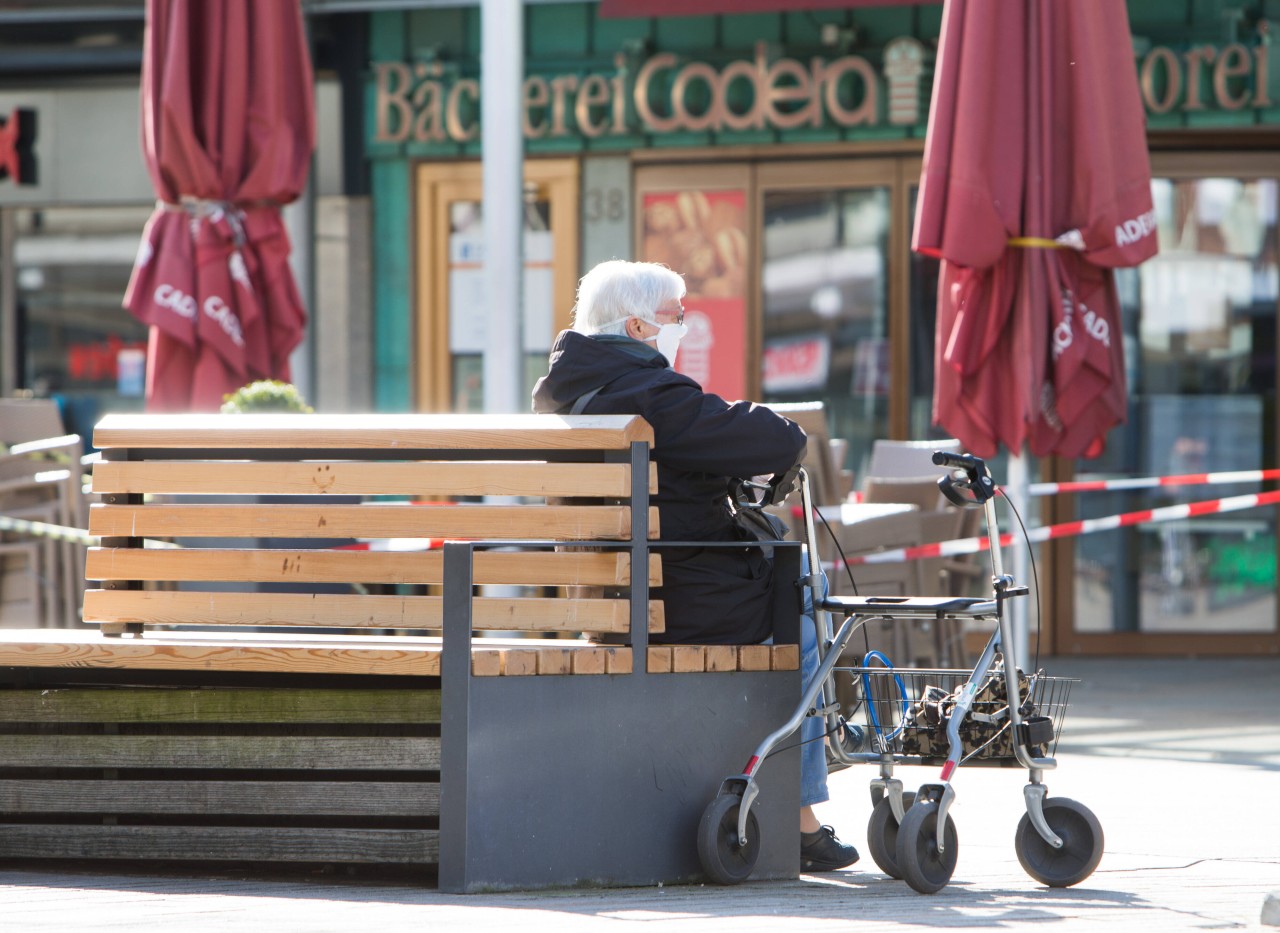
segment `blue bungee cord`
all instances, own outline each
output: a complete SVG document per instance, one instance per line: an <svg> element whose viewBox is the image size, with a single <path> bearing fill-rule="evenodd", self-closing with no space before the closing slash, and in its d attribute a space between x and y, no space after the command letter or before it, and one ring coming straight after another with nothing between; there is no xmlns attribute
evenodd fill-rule
<svg viewBox="0 0 1280 933"><path fill-rule="evenodd" d="M866 699L869 721L876 735L882 745L891 741L901 733L904 727L909 704L906 687L901 675L897 673L888 658L879 650L871 650L863 657L861 678L864 695ZM893 672L893 679L898 691L900 702L899 722L894 730L886 736L880 723L876 710L877 703L872 699L870 683L870 672L866 669L872 660L882 663L888 671Z"/></svg>

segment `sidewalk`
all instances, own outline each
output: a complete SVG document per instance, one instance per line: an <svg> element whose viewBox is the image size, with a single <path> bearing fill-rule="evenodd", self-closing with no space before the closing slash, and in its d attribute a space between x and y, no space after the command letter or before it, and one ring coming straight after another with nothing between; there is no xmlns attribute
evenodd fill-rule
<svg viewBox="0 0 1280 933"><path fill-rule="evenodd" d="M0 929L20 931L230 930L311 931L545 931L551 933L638 928L672 931L915 931L935 928L1076 931L1280 930L1259 922L1265 896L1280 889L1280 661L1273 659L1170 661L1061 658L1043 664L1053 674L1078 678L1058 755L1060 768L1045 775L1051 795L1074 797L1097 813L1106 833L1106 853L1097 872L1077 887L1053 891L1030 880L1016 861L1012 840L1021 813L1025 772L1015 769L959 769L954 780L960 858L951 884L937 895L923 896L881 874L865 854L865 825L870 812L869 769L855 768L832 776L833 801L822 808L822 816L864 852L863 861L848 871L807 876L791 883L455 896L415 887L336 883L330 880L258 882L200 875L162 877L0 869ZM898 772L908 785L937 778L933 770L913 768Z"/></svg>

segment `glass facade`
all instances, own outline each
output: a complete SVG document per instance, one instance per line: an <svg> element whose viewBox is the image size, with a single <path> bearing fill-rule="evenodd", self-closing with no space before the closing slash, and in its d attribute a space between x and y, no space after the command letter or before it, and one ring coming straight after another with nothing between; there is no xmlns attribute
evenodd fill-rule
<svg viewBox="0 0 1280 933"><path fill-rule="evenodd" d="M1157 177L1152 184L1161 244L1160 254L1137 269L1119 271L1130 397L1128 423L1112 431L1103 457L1076 465L1079 479L1161 476L1261 469L1275 463L1276 314L1278 290L1275 179ZM1276 532L1274 508L1258 509L1151 523L1075 539L1075 631L1082 633L1275 633ZM1259 492L1261 483L1234 483L1081 494L1077 499L1079 517L1088 518Z"/></svg>

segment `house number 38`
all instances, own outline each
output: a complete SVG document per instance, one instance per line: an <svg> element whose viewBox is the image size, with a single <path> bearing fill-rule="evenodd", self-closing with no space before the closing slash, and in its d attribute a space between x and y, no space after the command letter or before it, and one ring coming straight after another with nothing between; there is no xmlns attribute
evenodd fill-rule
<svg viewBox="0 0 1280 933"><path fill-rule="evenodd" d="M611 221L615 222L625 220L625 192L619 188L588 188L585 194L586 201L585 218L587 222Z"/></svg>

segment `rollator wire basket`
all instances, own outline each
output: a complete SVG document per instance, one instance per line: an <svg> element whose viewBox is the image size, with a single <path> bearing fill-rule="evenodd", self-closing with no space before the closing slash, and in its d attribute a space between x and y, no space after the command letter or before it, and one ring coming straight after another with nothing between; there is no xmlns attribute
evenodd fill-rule
<svg viewBox="0 0 1280 933"><path fill-rule="evenodd" d="M957 695L973 672L968 670L921 669L897 669L886 667L857 667L836 669L853 677L861 686L864 720L872 751L928 762L945 760L948 752L947 723ZM995 669L977 692L969 713L959 727L965 761L1016 764L1003 671ZM1022 740L1037 758L1055 755L1074 679L1047 676L1041 671L1029 677L1019 671L1020 714L1023 721Z"/></svg>

